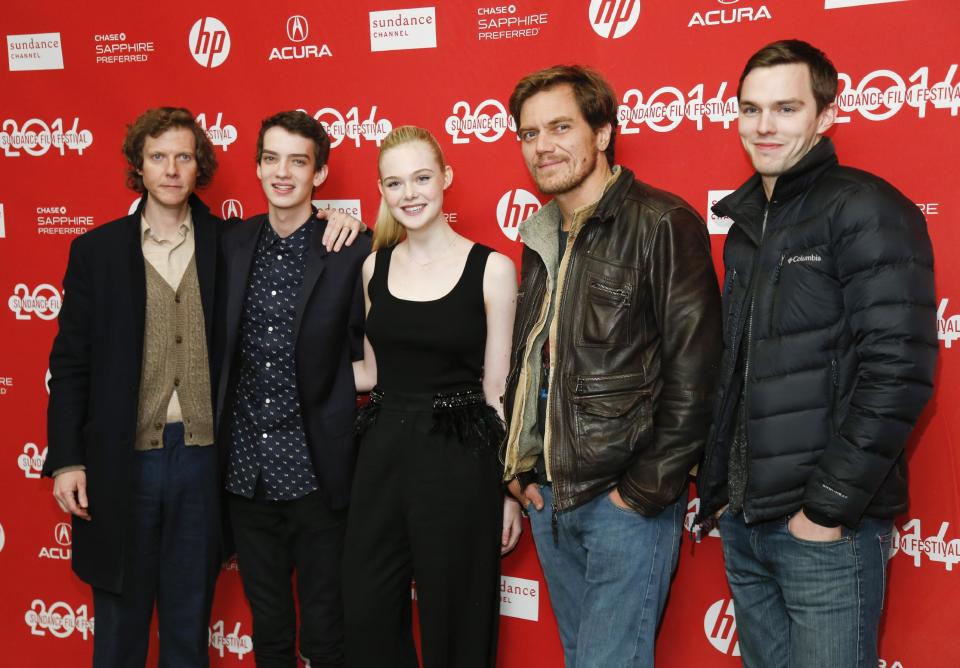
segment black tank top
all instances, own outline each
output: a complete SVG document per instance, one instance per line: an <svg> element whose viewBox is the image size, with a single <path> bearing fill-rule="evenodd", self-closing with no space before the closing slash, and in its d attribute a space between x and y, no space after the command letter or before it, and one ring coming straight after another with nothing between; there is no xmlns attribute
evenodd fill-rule
<svg viewBox="0 0 960 668"><path fill-rule="evenodd" d="M386 391L427 392L445 392L479 384L482 376L486 333L486 319L483 295L483 278L487 258L493 249L475 243L469 251L461 276L451 291L438 299L427 301L415 301L400 299L391 294L388 288L388 274L393 247L378 251L375 260L375 268L368 285L368 294L371 303L366 322L366 334L375 352L379 387Z"/></svg>

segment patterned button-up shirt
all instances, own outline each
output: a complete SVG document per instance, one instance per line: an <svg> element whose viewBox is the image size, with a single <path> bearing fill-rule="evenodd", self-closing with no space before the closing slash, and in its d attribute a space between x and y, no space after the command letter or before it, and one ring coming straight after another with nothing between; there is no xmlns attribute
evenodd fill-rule
<svg viewBox="0 0 960 668"><path fill-rule="evenodd" d="M233 410L232 441L226 488L231 492L252 499L259 479L264 497L269 500L288 500L300 498L318 489L318 483L309 454L296 384L294 313L302 288L306 254L315 225L313 218L286 238L279 237L269 223L265 224L259 238L242 312L240 349L241 369Z"/></svg>

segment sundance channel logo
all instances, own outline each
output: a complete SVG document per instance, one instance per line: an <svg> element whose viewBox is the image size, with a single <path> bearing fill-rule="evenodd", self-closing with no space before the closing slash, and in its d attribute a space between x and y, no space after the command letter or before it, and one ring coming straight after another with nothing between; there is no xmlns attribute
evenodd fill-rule
<svg viewBox="0 0 960 668"><path fill-rule="evenodd" d="M10 71L28 71L64 69L60 32L14 35L7 35L8 59L8 66Z"/></svg>
<svg viewBox="0 0 960 668"><path fill-rule="evenodd" d="M371 52L433 48L437 47L435 7L423 7L369 12Z"/></svg>
<svg viewBox="0 0 960 668"><path fill-rule="evenodd" d="M532 621L538 621L539 617L540 585L539 581L513 577L503 575L501 579L500 592L501 597L500 606L500 615Z"/></svg>

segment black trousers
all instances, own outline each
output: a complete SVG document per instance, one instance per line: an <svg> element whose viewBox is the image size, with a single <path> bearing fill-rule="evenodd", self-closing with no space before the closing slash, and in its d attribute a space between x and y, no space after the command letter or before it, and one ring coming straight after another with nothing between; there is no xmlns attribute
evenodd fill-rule
<svg viewBox="0 0 960 668"><path fill-rule="evenodd" d="M95 668L141 668L146 664L152 614L156 604L159 630L159 668L203 668L209 665L208 650L209 621L215 582L220 569L220 499L216 447L185 446L183 423L167 424L163 432L164 448L134 452L133 490L125 536L123 588L121 594L93 587L95 623L93 662Z"/></svg>
<svg viewBox="0 0 960 668"><path fill-rule="evenodd" d="M344 590L347 666L357 668L414 667L418 666L411 628L411 580L415 578L424 668L465 668L494 666L499 615L499 553L503 499L499 482L499 460L494 452L475 453L456 439L433 430L432 396L396 397L386 398L377 418L361 440L357 471L354 481L344 557Z"/></svg>
<svg viewBox="0 0 960 668"><path fill-rule="evenodd" d="M312 668L343 665L343 623L340 578L346 511L332 511L326 504L318 491L291 501L268 501L227 494L242 584L252 612L254 654L258 668L296 668L296 612L293 593L292 578L295 569L300 613L300 654L311 662Z"/></svg>

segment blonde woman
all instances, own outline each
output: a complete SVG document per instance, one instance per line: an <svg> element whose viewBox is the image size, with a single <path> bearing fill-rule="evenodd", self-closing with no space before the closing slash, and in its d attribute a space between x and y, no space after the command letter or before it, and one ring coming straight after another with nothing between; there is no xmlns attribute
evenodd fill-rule
<svg viewBox="0 0 960 668"><path fill-rule="evenodd" d="M501 402L508 365L516 295L516 273L511 260L454 232L443 215L443 195L454 177L434 137L424 129L404 125L387 135L379 155L380 212L374 232L374 251L362 266L367 312L364 360L353 365L358 389L371 389L371 403L358 420L361 439L346 539L344 577L347 666L418 666L411 630L410 581L416 580L423 666L494 666L499 602L499 557L514 547L520 532L519 505L503 496L498 448L503 436Z"/></svg>

